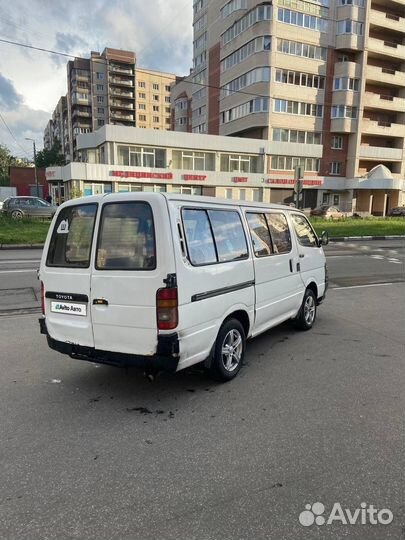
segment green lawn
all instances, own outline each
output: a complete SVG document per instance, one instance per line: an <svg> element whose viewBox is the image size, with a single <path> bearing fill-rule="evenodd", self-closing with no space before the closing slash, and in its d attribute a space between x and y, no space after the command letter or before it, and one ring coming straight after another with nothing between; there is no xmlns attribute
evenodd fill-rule
<svg viewBox="0 0 405 540"><path fill-rule="evenodd" d="M374 218L370 218L358 219L348 218L337 221L328 221L318 218L310 218L315 229L318 234L324 230L328 231L330 237L359 236L375 236L398 235L405 235L405 218ZM32 220L25 219L20 221L15 221L8 217L0 215L0 244L40 244L44 243L47 233L49 227L50 221Z"/></svg>
<svg viewBox="0 0 405 540"><path fill-rule="evenodd" d="M48 230L50 224L50 220L43 221L38 219L34 220L32 219L14 220L9 217L0 215L0 244L43 244L45 240Z"/></svg>
<svg viewBox="0 0 405 540"><path fill-rule="evenodd" d="M405 217L381 218L371 217L361 219L347 218L337 221L326 220L319 218L310 218L315 229L318 234L325 230L328 232L330 237L361 236L378 236L405 235Z"/></svg>

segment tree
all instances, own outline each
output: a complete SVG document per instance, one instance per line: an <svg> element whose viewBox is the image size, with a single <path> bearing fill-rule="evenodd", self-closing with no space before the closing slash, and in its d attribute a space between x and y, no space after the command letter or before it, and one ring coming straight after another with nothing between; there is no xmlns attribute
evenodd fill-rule
<svg viewBox="0 0 405 540"><path fill-rule="evenodd" d="M6 146L0 144L0 186L8 186L10 182L9 171L9 167L13 165L17 165L18 161L10 152Z"/></svg>
<svg viewBox="0 0 405 540"><path fill-rule="evenodd" d="M44 168L52 166L62 166L66 164L65 158L61 151L61 146L60 141L56 140L53 145L51 149L45 149L45 148L37 153L36 162L36 166L40 168Z"/></svg>

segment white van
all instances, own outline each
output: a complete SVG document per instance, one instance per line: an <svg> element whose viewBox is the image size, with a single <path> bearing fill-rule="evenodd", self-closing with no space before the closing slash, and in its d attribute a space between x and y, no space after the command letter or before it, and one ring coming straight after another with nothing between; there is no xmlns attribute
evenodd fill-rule
<svg viewBox="0 0 405 540"><path fill-rule="evenodd" d="M327 273L322 243L327 243L327 235L319 239L303 213L291 207L172 194L143 192L114 194L71 200L61 206L53 220L44 249L40 270L43 316L40 320L41 332L46 334L50 348L75 358L114 365L143 367L147 371L162 370L177 371L201 362L220 380L230 380L240 371L247 340L289 319L302 329L310 329L315 321L318 304L323 300L327 287Z"/></svg>

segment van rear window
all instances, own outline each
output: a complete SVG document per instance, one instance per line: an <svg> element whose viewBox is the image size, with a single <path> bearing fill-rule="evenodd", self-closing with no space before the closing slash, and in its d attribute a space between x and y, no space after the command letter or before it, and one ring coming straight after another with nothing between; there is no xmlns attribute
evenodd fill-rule
<svg viewBox="0 0 405 540"><path fill-rule="evenodd" d="M84 204L86 205L69 206L62 209L58 215L54 228L51 239L46 262L47 266L82 268L87 268L90 264L90 257L94 227L97 210L97 204Z"/></svg>
<svg viewBox="0 0 405 540"><path fill-rule="evenodd" d="M156 255L154 225L152 210L148 203L136 201L138 202L114 203L108 203L103 206L97 249L96 266L97 270L152 270L156 268Z"/></svg>

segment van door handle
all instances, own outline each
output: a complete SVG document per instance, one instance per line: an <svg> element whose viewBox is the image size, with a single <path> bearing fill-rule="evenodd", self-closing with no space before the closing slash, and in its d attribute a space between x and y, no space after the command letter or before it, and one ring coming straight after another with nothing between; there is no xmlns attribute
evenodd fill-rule
<svg viewBox="0 0 405 540"><path fill-rule="evenodd" d="M289 261L290 268L290 272L293 272L293 261L291 258Z"/></svg>
<svg viewBox="0 0 405 540"><path fill-rule="evenodd" d="M109 304L108 300L102 298L100 299L98 298L93 300L93 305L99 305L108 306Z"/></svg>
<svg viewBox="0 0 405 540"><path fill-rule="evenodd" d="M305 254L301 253L299 254L299 258L304 258L305 256Z"/></svg>

